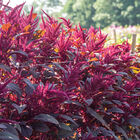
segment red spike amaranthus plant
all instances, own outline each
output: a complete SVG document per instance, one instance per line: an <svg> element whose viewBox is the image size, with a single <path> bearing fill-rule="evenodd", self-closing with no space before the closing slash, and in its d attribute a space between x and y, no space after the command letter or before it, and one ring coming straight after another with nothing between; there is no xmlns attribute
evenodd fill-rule
<svg viewBox="0 0 140 140"><path fill-rule="evenodd" d="M107 36L102 33L100 29L99 30L92 27L88 30L83 28L79 25L74 27L71 23L69 19L61 18L62 22L60 23L55 19L43 11L44 15L41 16L42 22L40 23L36 13L34 13L32 7L30 14L26 15L22 10L24 4L22 4L13 8L3 5L0 12L0 99L0 140L56 140L66 140L70 139L77 140L109 140L140 139L140 66L139 61L137 56L131 55L130 50L130 46L126 41L122 44L109 46L104 48L105 41Z"/></svg>

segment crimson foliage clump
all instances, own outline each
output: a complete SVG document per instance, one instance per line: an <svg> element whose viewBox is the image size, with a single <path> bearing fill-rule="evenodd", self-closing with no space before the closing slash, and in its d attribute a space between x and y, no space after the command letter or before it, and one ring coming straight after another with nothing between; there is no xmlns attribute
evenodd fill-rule
<svg viewBox="0 0 140 140"><path fill-rule="evenodd" d="M140 139L140 64L139 58L135 55L131 55L130 50L131 45L126 42L122 44L104 47L107 35L103 34L100 29L96 29L91 26L89 30L81 28L80 24L75 26L68 20L64 18L60 18L60 22L52 17L43 11L40 23L36 13L33 13L33 7L27 16L22 10L24 4L14 7L16 8L3 7L0 13L0 93L0 140L8 140L6 139L14 140L62 140L60 139L67 140L97 140Z"/></svg>

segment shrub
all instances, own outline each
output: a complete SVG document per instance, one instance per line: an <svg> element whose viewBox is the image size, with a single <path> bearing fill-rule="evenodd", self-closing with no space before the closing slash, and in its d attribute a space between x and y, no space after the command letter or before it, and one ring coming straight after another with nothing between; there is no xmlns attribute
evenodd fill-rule
<svg viewBox="0 0 140 140"><path fill-rule="evenodd" d="M28 140L26 139L34 140L76 139L89 140L100 139L98 140L131 139L139 139L140 135L139 131L140 121L139 107L140 103L139 98L140 94L140 64L137 56L131 55L130 50L130 46L126 41L122 44L109 46L104 48L105 41L107 36L102 33L100 29L95 29L92 25L89 30L81 28L80 24L74 27L72 25L70 21L62 18L60 23L55 19L43 11L45 18L41 15L42 22L40 23L36 13L33 13L33 7L31 10L29 15L25 15L22 11L24 4L8 9L5 7L1 10L0 15L0 76L0 140Z"/></svg>

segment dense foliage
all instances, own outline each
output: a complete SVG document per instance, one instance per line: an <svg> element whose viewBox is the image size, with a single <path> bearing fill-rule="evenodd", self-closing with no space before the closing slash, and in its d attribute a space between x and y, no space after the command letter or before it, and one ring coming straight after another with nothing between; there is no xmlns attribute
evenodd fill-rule
<svg viewBox="0 0 140 140"><path fill-rule="evenodd" d="M104 45L107 36L102 33L100 29L96 29L91 26L89 30L82 28L80 24L75 26L73 26L69 20L62 18L60 23L55 19L44 12L44 16L42 15L42 22L38 24L39 20L32 7L29 16L21 12L24 4L22 4L14 8L3 7L0 13L0 93L0 140L40 140L71 139L94 140L109 140L128 139L132 140L136 139L140 139L140 97L140 61L138 57L130 53L130 46L127 42L117 45L111 45L104 49Z"/></svg>

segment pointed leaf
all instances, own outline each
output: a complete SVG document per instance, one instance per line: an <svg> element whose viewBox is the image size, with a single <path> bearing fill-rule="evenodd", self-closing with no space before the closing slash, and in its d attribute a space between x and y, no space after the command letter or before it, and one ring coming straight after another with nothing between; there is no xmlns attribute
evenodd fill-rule
<svg viewBox="0 0 140 140"><path fill-rule="evenodd" d="M102 125L109 129L110 129L106 122L105 121L102 117L103 116L101 116L92 109L89 107L87 107L87 112L92 116L102 123Z"/></svg>
<svg viewBox="0 0 140 140"><path fill-rule="evenodd" d="M5 131L1 132L0 133L0 139L3 140L19 140L18 136L15 135L9 132Z"/></svg>
<svg viewBox="0 0 140 140"><path fill-rule="evenodd" d="M35 91L27 85L25 88L25 91L27 95L30 95Z"/></svg>
<svg viewBox="0 0 140 140"><path fill-rule="evenodd" d="M88 105L89 106L92 104L93 100L92 98L86 100L85 101Z"/></svg>
<svg viewBox="0 0 140 140"><path fill-rule="evenodd" d="M81 107L84 107L82 104L76 101L66 100L68 101L64 101L64 104L74 104Z"/></svg>
<svg viewBox="0 0 140 140"><path fill-rule="evenodd" d="M140 140L139 136L136 134L134 134L134 135L136 139L136 140Z"/></svg>
<svg viewBox="0 0 140 140"><path fill-rule="evenodd" d="M62 129L69 131L73 131L72 130L69 126L64 123L60 123L61 130Z"/></svg>
<svg viewBox="0 0 140 140"><path fill-rule="evenodd" d="M125 112L121 109L117 107L112 107L112 108L107 110L107 112L119 113L123 113Z"/></svg>
<svg viewBox="0 0 140 140"><path fill-rule="evenodd" d="M36 130L34 131L43 132L48 132L49 130L49 128L45 123L41 122L36 122L31 126Z"/></svg>
<svg viewBox="0 0 140 140"><path fill-rule="evenodd" d="M18 136L18 133L16 129L10 124L4 123L4 124L7 128L5 130L17 136Z"/></svg>
<svg viewBox="0 0 140 140"><path fill-rule="evenodd" d="M98 130L100 130L103 134L105 136L112 136L117 140L119 140L117 136L115 135L113 131L105 129L104 127L99 127Z"/></svg>
<svg viewBox="0 0 140 140"><path fill-rule="evenodd" d="M24 55L22 56L28 57L28 54L27 53L20 50L18 51L14 51L10 53L10 55L15 54Z"/></svg>
<svg viewBox="0 0 140 140"><path fill-rule="evenodd" d="M2 124L0 124L0 129L4 129L7 128L6 125Z"/></svg>
<svg viewBox="0 0 140 140"><path fill-rule="evenodd" d="M10 74L11 72L11 68L10 67L3 64L0 64L0 69L2 69L9 72Z"/></svg>
<svg viewBox="0 0 140 140"><path fill-rule="evenodd" d="M58 133L58 135L59 139L68 138L73 136L74 134L74 132L73 131L63 130L65 129L60 129ZM70 140L70 139L69 138L69 140Z"/></svg>
<svg viewBox="0 0 140 140"><path fill-rule="evenodd" d="M58 63L53 63L56 67L66 73L67 71Z"/></svg>
<svg viewBox="0 0 140 140"><path fill-rule="evenodd" d="M21 134L26 137L29 138L30 138L31 134L32 136L32 131L33 131L31 127L32 126L25 125L21 125Z"/></svg>
<svg viewBox="0 0 140 140"><path fill-rule="evenodd" d="M26 78L22 80L32 89L35 90L34 86L33 85L30 81L30 80Z"/></svg>
<svg viewBox="0 0 140 140"><path fill-rule="evenodd" d="M114 103L121 106L122 105L121 101L117 100L112 100Z"/></svg>
<svg viewBox="0 0 140 140"><path fill-rule="evenodd" d="M15 92L19 95L21 96L21 90L17 84L13 83L9 83L7 86L8 89Z"/></svg>
<svg viewBox="0 0 140 140"><path fill-rule="evenodd" d="M46 122L49 122L54 124L59 125L59 123L53 116L46 114L40 114L36 116L35 115L34 119Z"/></svg>
<svg viewBox="0 0 140 140"><path fill-rule="evenodd" d="M131 118L127 121L133 126L140 126L140 119L135 117Z"/></svg>
<svg viewBox="0 0 140 140"><path fill-rule="evenodd" d="M27 105L26 104L19 106L18 105L13 103L12 105L16 108L19 114L23 112L22 111L26 108Z"/></svg>
<svg viewBox="0 0 140 140"><path fill-rule="evenodd" d="M125 106L130 108L130 106L127 102L123 102L123 103Z"/></svg>
<svg viewBox="0 0 140 140"><path fill-rule="evenodd" d="M60 115L61 118L62 116L62 118L70 121L76 125L78 126L78 125L70 116L64 115Z"/></svg>
<svg viewBox="0 0 140 140"><path fill-rule="evenodd" d="M123 133L122 134L126 139L128 139L128 137L126 133L122 128L117 125L116 124L116 128L119 133Z"/></svg>

